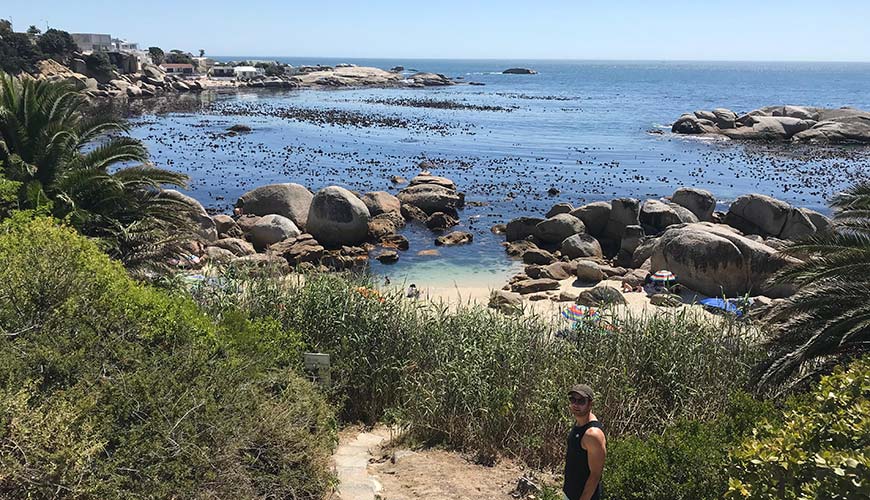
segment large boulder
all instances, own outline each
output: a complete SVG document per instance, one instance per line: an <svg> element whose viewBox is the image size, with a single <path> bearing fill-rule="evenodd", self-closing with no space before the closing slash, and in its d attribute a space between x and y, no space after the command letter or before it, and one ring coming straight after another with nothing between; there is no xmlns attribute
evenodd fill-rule
<svg viewBox="0 0 870 500"><path fill-rule="evenodd" d="M816 231L826 231L830 225L831 222L829 218L822 214L816 211L809 209L803 208L798 209L810 220L816 229Z"/></svg>
<svg viewBox="0 0 870 500"><path fill-rule="evenodd" d="M600 243L593 236L583 233L579 233L564 239L561 244L560 250L562 254L570 259L574 259L582 257L588 257L603 258L603 252Z"/></svg>
<svg viewBox="0 0 870 500"><path fill-rule="evenodd" d="M585 227L582 221L575 217L567 213L561 213L545 220L537 224L535 228L535 236L544 242L553 243L560 243L568 237L576 234L585 232Z"/></svg>
<svg viewBox="0 0 870 500"><path fill-rule="evenodd" d="M522 296L518 293L502 290L494 290L491 294L488 306L492 308L507 314L518 314L522 312Z"/></svg>
<svg viewBox="0 0 870 500"><path fill-rule="evenodd" d="M591 307L598 307L614 305L622 305L626 303L625 299L620 291L610 286L597 286L581 292L576 300L576 303Z"/></svg>
<svg viewBox="0 0 870 500"><path fill-rule="evenodd" d="M473 235L471 233L460 231L454 231L445 235L437 237L435 241L435 246L452 246L472 243L473 239Z"/></svg>
<svg viewBox="0 0 870 500"><path fill-rule="evenodd" d="M822 121L818 122L810 129L799 132L792 137L792 141L796 142L817 143L851 143L870 144L870 116L866 117L857 117L848 120L834 121Z"/></svg>
<svg viewBox="0 0 870 500"><path fill-rule="evenodd" d="M399 214L392 212L385 212L371 218L368 225L369 236L376 241L384 237L397 233L405 224L404 218Z"/></svg>
<svg viewBox="0 0 870 500"><path fill-rule="evenodd" d="M743 120L745 126L731 129L721 130L721 133L733 139L754 140L783 141L789 139L796 134L809 129L814 126L816 122L809 120L779 116L751 116Z"/></svg>
<svg viewBox="0 0 870 500"><path fill-rule="evenodd" d="M511 242L525 239L535 234L537 225L545 219L531 217L520 217L507 223L505 231L506 241Z"/></svg>
<svg viewBox="0 0 870 500"><path fill-rule="evenodd" d="M685 208L692 212L699 221L710 221L716 206L716 202L715 198L711 192L702 189L687 187L682 187L677 189L671 197L672 202Z"/></svg>
<svg viewBox="0 0 870 500"><path fill-rule="evenodd" d="M454 191L456 190L456 186L452 179L422 173L411 179L409 186L424 184L435 184Z"/></svg>
<svg viewBox="0 0 870 500"><path fill-rule="evenodd" d="M758 194L748 194L739 197L731 204L725 218L727 224L747 234L758 234L762 236L779 236L791 211L791 206L785 202L766 195Z"/></svg>
<svg viewBox="0 0 870 500"><path fill-rule="evenodd" d="M511 291L524 295L537 292L551 290L557 290L560 288L560 284L558 280L543 278L537 279L529 279L516 282L511 285Z"/></svg>
<svg viewBox="0 0 870 500"><path fill-rule="evenodd" d="M208 242L212 242L218 239L218 232L217 227L214 221L208 214L204 208L197 200L174 189L166 189L161 192L161 196L170 199L179 204L179 209L188 213L189 218L193 221L196 226L197 235L204 240Z"/></svg>
<svg viewBox="0 0 870 500"><path fill-rule="evenodd" d="M462 200L460 196L455 190L436 184L416 184L403 189L399 192L398 197L401 203L415 206L419 208L429 215L435 212L450 212L461 206Z"/></svg>
<svg viewBox="0 0 870 500"><path fill-rule="evenodd" d="M559 214L568 213L573 212L574 208L570 203L566 203L565 202L554 204L544 217L549 218Z"/></svg>
<svg viewBox="0 0 870 500"><path fill-rule="evenodd" d="M271 214L259 218L252 228L249 234L250 239L255 248L262 250L271 245L289 238L298 236L302 233L290 219L280 215L275 214Z"/></svg>
<svg viewBox="0 0 870 500"><path fill-rule="evenodd" d="M368 233L368 225L370 214L365 204L356 196L347 189L337 186L330 186L321 190L313 197L308 215L307 230L320 244L329 247L336 247L344 245L355 245L364 241Z"/></svg>
<svg viewBox="0 0 870 500"><path fill-rule="evenodd" d="M211 246L226 250L239 257L256 253L254 247L247 241L237 238L223 238L212 243Z"/></svg>
<svg viewBox="0 0 870 500"><path fill-rule="evenodd" d="M640 204L638 200L631 198L619 198L611 201L611 209L608 221L604 231L604 238L612 241L619 242L621 240L625 227L629 225L639 225L639 220Z"/></svg>
<svg viewBox="0 0 870 500"><path fill-rule="evenodd" d="M797 240L813 234L818 230L811 220L808 215L799 209L792 208L782 229L778 237L787 240Z"/></svg>
<svg viewBox="0 0 870 500"><path fill-rule="evenodd" d="M717 133L718 130L713 120L703 118L699 118L694 114L684 114L672 124L672 132L680 134L689 134L693 135L711 133Z"/></svg>
<svg viewBox="0 0 870 500"><path fill-rule="evenodd" d="M528 264L547 265L557 260L553 254L545 250L538 248L532 248L525 251L522 255L522 259L524 263Z"/></svg>
<svg viewBox="0 0 870 500"><path fill-rule="evenodd" d="M283 183L263 186L254 189L245 193L238 199L236 206L243 214L264 215L276 214L289 218L299 228L305 231L307 222L309 209L314 195L303 186L295 183Z"/></svg>
<svg viewBox="0 0 870 500"><path fill-rule="evenodd" d="M597 283L606 278L605 273L597 263L590 261L583 260L576 263L575 275L579 281L586 283Z"/></svg>
<svg viewBox="0 0 870 500"><path fill-rule="evenodd" d="M730 129L736 127L737 114L730 110L723 108L717 108L712 110L713 120L717 127L721 129Z"/></svg>
<svg viewBox="0 0 870 500"><path fill-rule="evenodd" d="M740 296L750 293L771 296L784 293L768 285L768 279L789 262L773 249L763 244L750 240L727 226L704 223L694 223L667 229L653 244L650 258L652 269L666 269L676 274L678 281L688 288L710 296Z"/></svg>
<svg viewBox="0 0 870 500"><path fill-rule="evenodd" d="M383 191L369 192L364 194L361 199L368 209L371 216L376 216L383 213L392 212L397 214L401 214L401 204L398 198L387 192Z"/></svg>
<svg viewBox="0 0 870 500"><path fill-rule="evenodd" d="M685 208L675 204L669 204L658 200L650 199L644 202L641 208L639 216L639 220L641 224L646 230L652 234L660 233L668 227L672 225L684 223L698 222L698 220L692 212Z"/></svg>
<svg viewBox="0 0 870 500"><path fill-rule="evenodd" d="M611 202L603 201L589 203L577 208L569 213L581 220L584 224L588 233L596 237L602 237L609 219L611 210Z"/></svg>

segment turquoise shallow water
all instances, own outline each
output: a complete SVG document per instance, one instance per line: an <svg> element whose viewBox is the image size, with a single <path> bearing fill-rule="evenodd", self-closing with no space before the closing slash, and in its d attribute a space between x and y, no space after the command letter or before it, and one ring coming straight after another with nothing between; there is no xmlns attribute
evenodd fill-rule
<svg viewBox="0 0 870 500"><path fill-rule="evenodd" d="M849 148L824 158L809 150L786 155L728 143L656 134L683 112L722 106L740 112L771 104L799 104L832 107L848 105L870 110L870 64L516 61L376 60L283 59L291 65L344 62L387 68L398 65L486 84L429 89L372 89L329 91L252 91L209 96L214 102L201 112L141 116L132 133L146 142L155 163L191 174L190 192L209 208L226 212L241 193L255 186L275 182L300 182L314 191L333 183L361 191L396 190L389 181L390 175L414 176L419 160L430 159L441 165L434 173L452 178L469 199L482 205L463 209L461 229L474 233L473 245L439 249L439 257L416 255L421 250L434 249L434 234L410 225L406 232L413 246L392 266L372 262L374 272L420 281L477 283L500 281L513 266L489 227L520 215L541 215L555 202L578 204L621 196L644 198L670 195L678 186L689 185L710 189L724 208L738 194L763 192L805 207L825 210L825 198L849 182L870 175L870 163L865 149ZM321 113L338 111L385 118L381 125L363 127L316 123L280 117L280 111L289 107ZM399 98L440 100L513 109L509 112L404 107L372 102ZM254 132L233 137L222 134L234 123L250 124ZM499 71L518 65L538 70L538 75L503 75ZM562 190L558 196L547 196L549 186ZM234 117L225 113L253 113Z"/></svg>

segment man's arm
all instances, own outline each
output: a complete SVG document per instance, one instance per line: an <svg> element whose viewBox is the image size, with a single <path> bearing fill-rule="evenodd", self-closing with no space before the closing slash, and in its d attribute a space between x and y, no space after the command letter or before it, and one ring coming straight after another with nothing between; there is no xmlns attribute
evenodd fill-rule
<svg viewBox="0 0 870 500"><path fill-rule="evenodd" d="M587 430L582 439L581 445L587 452L590 475L586 482L579 500L590 500L595 493L602 476L606 453L606 442L604 434L601 429L593 427Z"/></svg>

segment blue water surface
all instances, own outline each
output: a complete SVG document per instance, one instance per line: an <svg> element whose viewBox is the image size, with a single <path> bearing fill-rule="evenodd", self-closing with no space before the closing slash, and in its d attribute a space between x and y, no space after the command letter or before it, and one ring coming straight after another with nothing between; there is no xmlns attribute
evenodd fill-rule
<svg viewBox="0 0 870 500"><path fill-rule="evenodd" d="M402 60L250 57L300 65L350 63L387 69L402 64L406 69L440 73L463 82L481 82L484 86L461 85L422 89L362 89L327 91L243 91L203 96L213 103L201 112L148 115L136 119L133 135L146 141L155 164L191 175L190 193L209 208L228 213L239 194L261 184L298 181L313 191L335 183L360 192L375 190L397 191L389 177L416 175L419 161L429 158L439 165L432 173L450 177L474 204L461 212L462 223L457 229L474 233L473 245L438 249L439 256L418 255L418 251L436 249L432 232L410 224L405 231L413 245L394 266L371 263L375 272L422 281L497 283L517 264L508 259L490 227L521 215L542 215L556 202L579 204L625 196L643 199L667 196L680 186L699 186L712 191L723 208L738 195L760 191L802 206L827 212L825 199L848 183L870 175L870 162L865 148L841 148L823 155L807 149L788 150L747 147L727 141L671 136L668 125L684 112L725 106L739 113L767 105L789 104L870 109L870 63L808 63ZM213 109L279 109L286 107L357 112L406 119L412 127L362 127L319 124L264 115L227 116ZM418 108L373 103L369 101L400 98L441 100L508 108L511 112ZM250 125L254 132L228 137L223 132L236 122ZM536 69L537 75L503 75L501 70L518 66ZM550 186L561 190L555 197L546 194Z"/></svg>

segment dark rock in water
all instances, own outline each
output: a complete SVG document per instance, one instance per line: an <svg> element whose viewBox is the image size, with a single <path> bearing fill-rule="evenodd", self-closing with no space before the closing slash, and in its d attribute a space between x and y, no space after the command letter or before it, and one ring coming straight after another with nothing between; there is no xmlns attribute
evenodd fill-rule
<svg viewBox="0 0 870 500"><path fill-rule="evenodd" d="M598 286L581 292L577 298L576 303L590 307L600 307L610 305L621 305L626 303L625 299L620 291L612 287L606 286Z"/></svg>
<svg viewBox="0 0 870 500"><path fill-rule="evenodd" d="M459 224L458 219L442 212L436 212L427 218L425 223L428 228L434 231L444 230Z"/></svg>
<svg viewBox="0 0 870 500"><path fill-rule="evenodd" d="M461 206L462 202L461 197L457 194L455 190L436 184L418 184L402 189L398 195L398 199L404 204L414 205L428 214L436 212L447 212L449 208L456 208Z"/></svg>
<svg viewBox="0 0 870 500"><path fill-rule="evenodd" d="M443 236L436 238L435 245L440 246L451 246L471 243L473 240L473 236L471 233L459 231L454 231Z"/></svg>
<svg viewBox="0 0 870 500"><path fill-rule="evenodd" d="M372 218L368 223L368 233L370 238L374 240L378 240L384 237L395 233L405 225L405 220L401 215L390 212L384 213Z"/></svg>
<svg viewBox="0 0 870 500"><path fill-rule="evenodd" d="M390 250L385 250L379 254L375 257L378 261L385 264L389 264L397 262L399 259L399 255L396 251Z"/></svg>
<svg viewBox="0 0 870 500"><path fill-rule="evenodd" d="M394 184L404 184L408 182L404 177L396 175L395 175L390 178L390 181Z"/></svg>
<svg viewBox="0 0 870 500"><path fill-rule="evenodd" d="M237 124L228 128L227 130L238 133L247 132L251 132L252 128L249 126L241 124Z"/></svg>
<svg viewBox="0 0 870 500"><path fill-rule="evenodd" d="M535 234L537 224L543 221L545 219L530 217L520 217L509 222L506 227L505 233L506 239L508 242L526 239L526 238Z"/></svg>
<svg viewBox="0 0 870 500"><path fill-rule="evenodd" d="M546 213L545 217L549 218L559 214L572 212L575 208L569 203L557 203Z"/></svg>
<svg viewBox="0 0 870 500"><path fill-rule="evenodd" d="M505 74L509 74L530 75L537 74L536 70L525 68L508 68L501 73Z"/></svg>
<svg viewBox="0 0 870 500"><path fill-rule="evenodd" d="M424 86L445 86L452 85L455 83L443 74L439 74L422 72L423 73L416 73L409 76L408 79L411 80L416 84Z"/></svg>
<svg viewBox="0 0 870 500"><path fill-rule="evenodd" d="M561 287L559 281L545 278L541 278L537 279L530 279L516 282L511 285L511 291L525 295L526 294L549 290L557 290Z"/></svg>
<svg viewBox="0 0 870 500"><path fill-rule="evenodd" d="M490 231L494 234L498 235L503 234L506 232L506 224L494 224L490 229Z"/></svg>
<svg viewBox="0 0 870 500"><path fill-rule="evenodd" d="M353 245L364 241L368 233L368 224L370 216L368 209L362 201L345 188L334 186L330 186L319 191L313 198L308 216L307 230L323 245L328 246Z"/></svg>
<svg viewBox="0 0 870 500"><path fill-rule="evenodd" d="M471 81L467 83L472 86L485 86L486 84L481 82Z"/></svg>
<svg viewBox="0 0 870 500"><path fill-rule="evenodd" d="M410 246L409 240L405 236L396 234L391 234L380 238L380 242L382 246L389 248L396 248L400 250L408 250Z"/></svg>
<svg viewBox="0 0 870 500"><path fill-rule="evenodd" d="M550 187L547 191L547 193L551 196L555 196L561 193L562 192L558 189L554 187Z"/></svg>
<svg viewBox="0 0 870 500"><path fill-rule="evenodd" d="M399 65L390 69L389 71L394 72L401 72L405 70L404 66Z"/></svg>
<svg viewBox="0 0 870 500"><path fill-rule="evenodd" d="M424 211L412 204L403 203L401 206L401 214L406 221L415 221L425 223L428 218L427 214Z"/></svg>

